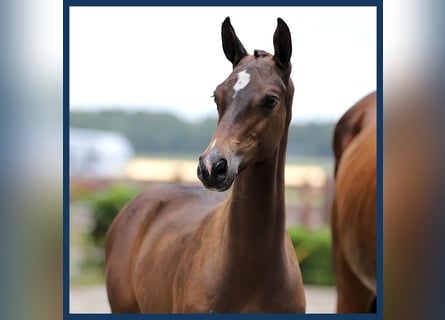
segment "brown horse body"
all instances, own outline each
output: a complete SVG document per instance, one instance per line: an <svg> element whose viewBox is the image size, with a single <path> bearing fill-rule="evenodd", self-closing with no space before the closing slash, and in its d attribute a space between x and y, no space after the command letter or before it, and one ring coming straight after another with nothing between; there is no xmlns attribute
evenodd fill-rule
<svg viewBox="0 0 445 320"><path fill-rule="evenodd" d="M284 170L287 133L291 117L293 86L289 77L291 48L290 33L285 23L280 18L274 36L275 56L256 50L254 56L248 55L235 33L227 17L222 26L223 49L226 56L233 64L233 72L215 91L215 100L218 106L219 120L215 134L199 161L198 176L207 188L219 191L225 191L234 183L230 197L198 187L167 185L151 187L136 197L120 212L110 228L106 243L106 268L108 297L113 312L185 312L189 313L228 312L280 312L284 313L305 312L305 299L300 271L296 255L285 227Z"/></svg>
<svg viewBox="0 0 445 320"><path fill-rule="evenodd" d="M331 223L333 239L333 255L338 298L337 303L337 313L347 313L370 312L375 310L376 288L376 220L377 216L376 197L376 96L374 92L364 98L347 111L337 124L334 136L334 152L336 159L336 171L335 196L332 213Z"/></svg>

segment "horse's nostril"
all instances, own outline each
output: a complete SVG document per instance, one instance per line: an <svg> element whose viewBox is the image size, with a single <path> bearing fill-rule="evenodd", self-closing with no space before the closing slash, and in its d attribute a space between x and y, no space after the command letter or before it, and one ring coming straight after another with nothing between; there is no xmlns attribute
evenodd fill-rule
<svg viewBox="0 0 445 320"><path fill-rule="evenodd" d="M197 173L198 177L200 180L205 179L209 176L209 174L204 164L202 157L199 157L199 161L197 169Z"/></svg>
<svg viewBox="0 0 445 320"><path fill-rule="evenodd" d="M222 180L226 178L227 172L227 160L223 159L220 159L216 164L214 168L212 173L213 173L217 180Z"/></svg>

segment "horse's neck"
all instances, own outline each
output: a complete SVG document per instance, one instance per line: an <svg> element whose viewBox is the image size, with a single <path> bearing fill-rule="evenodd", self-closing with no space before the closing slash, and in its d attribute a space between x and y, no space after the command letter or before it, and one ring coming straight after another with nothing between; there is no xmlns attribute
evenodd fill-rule
<svg viewBox="0 0 445 320"><path fill-rule="evenodd" d="M230 259L240 259L246 262L246 255L252 258L252 262L266 258L270 259L272 254L282 254L284 249L285 215L284 190L284 163L286 142L272 156L257 164L246 169L238 175L230 197L225 207L227 218L226 222L225 235L228 239L227 243L229 247L226 253L230 255Z"/></svg>
<svg viewBox="0 0 445 320"><path fill-rule="evenodd" d="M226 225L223 236L228 238L228 249L226 253L236 258L244 259L247 252L260 259L267 256L271 257L276 254L284 254L284 245L286 228L285 203L285 186L284 175L289 124L290 124L293 93L293 84L289 78L288 89L285 100L287 112L286 125L279 146L273 155L239 173L235 181L231 195L228 200L224 209L226 216Z"/></svg>

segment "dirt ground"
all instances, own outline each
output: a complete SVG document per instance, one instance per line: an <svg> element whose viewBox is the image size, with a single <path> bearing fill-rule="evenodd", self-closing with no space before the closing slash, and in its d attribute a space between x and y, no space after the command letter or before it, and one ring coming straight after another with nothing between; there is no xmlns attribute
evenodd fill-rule
<svg viewBox="0 0 445 320"><path fill-rule="evenodd" d="M70 288L70 313L110 313L110 309L108 303L106 295L106 290L104 286L90 286L86 287L76 287ZM310 286L305 286L307 305L307 313L335 313L335 305L336 295L334 287Z"/></svg>

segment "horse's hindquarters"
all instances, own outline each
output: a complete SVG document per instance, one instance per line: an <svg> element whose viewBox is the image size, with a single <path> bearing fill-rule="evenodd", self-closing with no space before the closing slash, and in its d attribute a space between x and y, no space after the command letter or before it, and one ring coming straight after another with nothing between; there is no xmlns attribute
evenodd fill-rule
<svg viewBox="0 0 445 320"><path fill-rule="evenodd" d="M343 155L340 164L336 184L337 228L340 237L339 244L350 267L369 289L374 292L376 291L376 221L377 217L376 194L376 145L375 128L368 128L357 137Z"/></svg>

